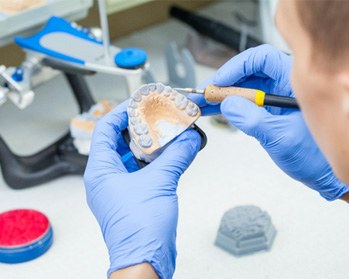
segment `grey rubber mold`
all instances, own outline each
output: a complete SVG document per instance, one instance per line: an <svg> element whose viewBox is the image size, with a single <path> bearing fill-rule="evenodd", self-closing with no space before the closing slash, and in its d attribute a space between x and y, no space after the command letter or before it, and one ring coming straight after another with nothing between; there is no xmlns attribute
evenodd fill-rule
<svg viewBox="0 0 349 279"><path fill-rule="evenodd" d="M276 231L271 221L270 215L256 206L248 205L246 206L239 206L226 211L222 218L215 242L215 245L227 251L236 256L241 256L263 250L269 250L271 247L276 234Z"/></svg>

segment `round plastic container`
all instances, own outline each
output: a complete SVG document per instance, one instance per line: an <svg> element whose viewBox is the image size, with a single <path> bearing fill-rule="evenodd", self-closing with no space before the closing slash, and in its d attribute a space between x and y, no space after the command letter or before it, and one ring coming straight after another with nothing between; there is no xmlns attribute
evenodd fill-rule
<svg viewBox="0 0 349 279"><path fill-rule="evenodd" d="M29 209L18 209L9 211L0 214L0 262L7 263L20 263L32 260L42 255L51 247L53 240L53 232L48 218L42 213L38 211Z"/></svg>

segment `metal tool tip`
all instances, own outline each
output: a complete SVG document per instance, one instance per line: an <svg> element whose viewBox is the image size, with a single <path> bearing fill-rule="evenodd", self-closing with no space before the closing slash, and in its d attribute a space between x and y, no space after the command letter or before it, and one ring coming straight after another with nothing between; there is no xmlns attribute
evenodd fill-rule
<svg viewBox="0 0 349 279"><path fill-rule="evenodd" d="M204 90L200 90L193 88L173 88L174 90L179 91L190 93L203 94L204 92Z"/></svg>
<svg viewBox="0 0 349 279"><path fill-rule="evenodd" d="M174 90L179 91L187 91L187 88L173 88Z"/></svg>

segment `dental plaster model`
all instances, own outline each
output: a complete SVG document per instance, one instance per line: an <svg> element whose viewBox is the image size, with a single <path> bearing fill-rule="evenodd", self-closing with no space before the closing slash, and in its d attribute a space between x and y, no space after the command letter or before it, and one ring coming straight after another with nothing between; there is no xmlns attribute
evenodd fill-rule
<svg viewBox="0 0 349 279"><path fill-rule="evenodd" d="M259 208L251 205L245 206L238 206L225 212L220 224L215 243L215 245L237 256L248 254L262 250L268 250L270 249L276 234L276 231L267 212L263 211Z"/></svg>
<svg viewBox="0 0 349 279"><path fill-rule="evenodd" d="M0 11L2 11L6 13L10 13L10 14L18 12L31 8L38 6L47 1L45 0L0 0Z"/></svg>
<svg viewBox="0 0 349 279"><path fill-rule="evenodd" d="M74 139L73 143L77 149L80 154L87 155L89 154L91 140L94 129L97 121L116 106L116 103L112 101L103 99L95 105L91 107L89 111L78 115L71 120L70 126L70 130L71 134Z"/></svg>
<svg viewBox="0 0 349 279"><path fill-rule="evenodd" d="M158 156L166 145L168 143L188 128L200 117L201 113L198 106L189 100L184 96L171 88L160 83L153 83L144 85L134 92L130 100L127 111L129 118L129 132L131 139L130 148L135 157L146 162L150 162Z"/></svg>

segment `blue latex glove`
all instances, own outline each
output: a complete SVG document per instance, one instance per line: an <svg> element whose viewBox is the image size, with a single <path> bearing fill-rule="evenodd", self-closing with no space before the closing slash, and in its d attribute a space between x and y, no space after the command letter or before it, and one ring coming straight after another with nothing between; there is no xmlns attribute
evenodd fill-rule
<svg viewBox="0 0 349 279"><path fill-rule="evenodd" d="M317 191L327 200L333 200L337 199L347 192L349 188L336 178L329 164L313 139L305 123L301 112L297 110L272 107L262 108L243 98L234 96L224 100L220 107L222 113L228 121L248 135L255 137L277 165L290 176ZM265 92L286 96L294 96L290 82L290 73L292 65L291 57L268 45L264 45L246 51L234 57L219 69L213 78L206 83L212 83L218 86L238 86L259 89ZM203 108L206 114L219 113L219 107L207 104L202 96L191 97Z"/></svg>
<svg viewBox="0 0 349 279"><path fill-rule="evenodd" d="M110 268L107 275L118 269L144 262L149 262L154 267L160 278L172 278L175 269L176 247L175 243L178 214L178 200L176 191L179 178L188 167L198 152L201 140L197 132L193 130L186 131L179 136L165 149L161 155L145 168L139 170L133 157L128 156L130 151L120 132L127 127L126 103L123 103L99 121L95 129L92 141L90 154L84 177L87 197L87 201L101 228L110 256Z"/></svg>

